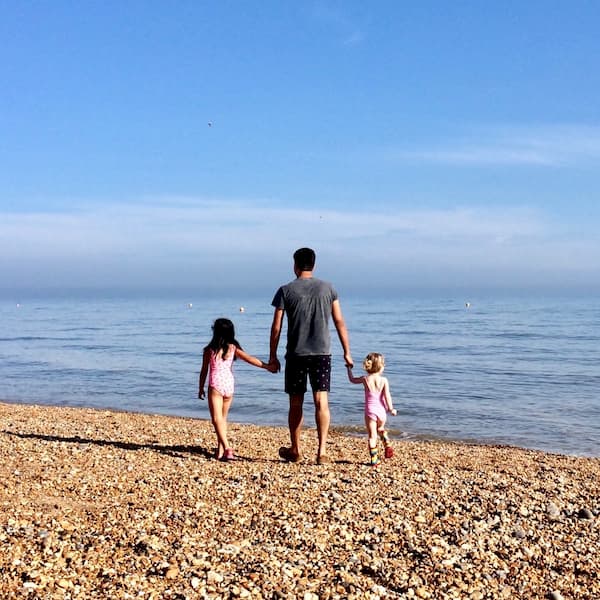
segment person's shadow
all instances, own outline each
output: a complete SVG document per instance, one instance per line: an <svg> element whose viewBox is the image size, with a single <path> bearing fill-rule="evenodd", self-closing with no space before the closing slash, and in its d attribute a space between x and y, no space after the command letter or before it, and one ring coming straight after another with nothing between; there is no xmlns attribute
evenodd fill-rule
<svg viewBox="0 0 600 600"><path fill-rule="evenodd" d="M200 455L208 459L213 459L213 451L201 446L191 445L164 445L151 442L142 444L131 442L112 440L85 438L77 435L70 437L54 435L27 433L19 433L7 430L2 433L12 436L24 439L36 439L51 442L85 444L92 444L102 446L108 446L133 451L148 449L171 456L180 457L191 454Z"/></svg>
<svg viewBox="0 0 600 600"><path fill-rule="evenodd" d="M44 441L61 443L90 444L101 446L114 447L130 451L136 451L146 449L152 450L173 457L184 458L188 455L198 455L210 460L215 460L214 455L214 449L210 449L202 446L194 445L165 445L153 442L144 443L140 443L112 440L85 438L77 435L73 436L65 436L30 433L20 433L3 429L2 433L23 439L36 439ZM280 463L278 459L260 459L236 454L235 461L246 462Z"/></svg>

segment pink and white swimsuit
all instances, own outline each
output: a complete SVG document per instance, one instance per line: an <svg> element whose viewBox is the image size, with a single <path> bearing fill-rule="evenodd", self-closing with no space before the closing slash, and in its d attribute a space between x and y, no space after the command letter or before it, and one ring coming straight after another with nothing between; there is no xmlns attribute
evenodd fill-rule
<svg viewBox="0 0 600 600"><path fill-rule="evenodd" d="M208 385L214 389L224 397L232 397L234 393L234 378L232 368L235 355L235 346L231 343L228 348L226 356L224 360L220 351L218 354L211 350L210 359L209 381Z"/></svg>

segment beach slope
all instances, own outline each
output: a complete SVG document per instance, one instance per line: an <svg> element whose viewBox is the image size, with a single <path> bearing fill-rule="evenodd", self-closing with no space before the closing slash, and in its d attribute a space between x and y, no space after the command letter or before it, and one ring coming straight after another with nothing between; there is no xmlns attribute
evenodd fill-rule
<svg viewBox="0 0 600 600"><path fill-rule="evenodd" d="M0 404L0 588L3 598L301 598L305 599L348 598L537 598L600 599L600 526L600 459L571 457L505 447L419 442L397 442L396 455L374 470L367 466L366 440L333 432L329 445L332 464L315 466L316 433L308 428L303 434L306 460L298 464L281 463L276 450L288 441L286 429L231 424L231 437L240 460L225 464L212 459L214 436L210 423L201 420L84 409Z"/></svg>

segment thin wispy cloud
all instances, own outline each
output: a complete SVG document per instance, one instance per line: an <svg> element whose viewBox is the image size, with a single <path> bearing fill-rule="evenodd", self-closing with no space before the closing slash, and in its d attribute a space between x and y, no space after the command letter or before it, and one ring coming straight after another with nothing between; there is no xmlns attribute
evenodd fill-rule
<svg viewBox="0 0 600 600"><path fill-rule="evenodd" d="M320 2L314 5L313 12L313 17L331 30L332 34L336 36L344 46L357 46L361 44L365 41L366 37L364 30L357 26L347 14L338 9L336 9L329 5Z"/></svg>
<svg viewBox="0 0 600 600"><path fill-rule="evenodd" d="M552 126L535 128L507 128L500 130L483 130L466 138L459 138L435 143L426 148L401 149L389 153L389 157L395 160L405 160L430 163L437 163L461 166L523 166L564 167L597 165L600 161L600 126Z"/></svg>
<svg viewBox="0 0 600 600"><path fill-rule="evenodd" d="M375 285L387 286L400 278L405 286L425 272L432 280L451 281L485 277L492 283L500 270L507 279L535 273L556 271L554 277L598 274L598 268L592 258L600 253L600 241L564 238L542 215L525 207L518 209L391 210L385 214L366 211L286 209L264 202L247 200L175 199L143 204L108 204L93 206L71 213L3 214L0 220L0 275L4 286L23 287L34 283L90 286L183 285L199 281L213 288L272 284L274 280L291 275L289 265L294 248L306 245L315 247L327 274L347 285L355 285L361 272Z"/></svg>
<svg viewBox="0 0 600 600"><path fill-rule="evenodd" d="M361 31L356 30L352 32L347 36L343 39L342 44L345 46L357 46L364 42L366 38L365 34Z"/></svg>
<svg viewBox="0 0 600 600"><path fill-rule="evenodd" d="M477 239L481 238L508 239L515 236L535 236L543 232L543 224L538 214L526 209L505 209L399 210L379 214L368 211L325 209L320 211L282 208L264 203L246 201L184 200L167 200L162 204L109 204L93 206L73 213L51 213L5 214L0 225L5 253L22 256L47 245L48 252L58 254L78 249L85 252L85 248L124 250L142 246L170 249L190 247L198 249L211 249L220 247L226 253L225 235L235 241L235 248L277 245L289 246L290 235L300 241L306 235L316 235L333 241L364 238L365 230L375 232L373 237L382 237L399 232L411 238L449 240L458 238Z"/></svg>

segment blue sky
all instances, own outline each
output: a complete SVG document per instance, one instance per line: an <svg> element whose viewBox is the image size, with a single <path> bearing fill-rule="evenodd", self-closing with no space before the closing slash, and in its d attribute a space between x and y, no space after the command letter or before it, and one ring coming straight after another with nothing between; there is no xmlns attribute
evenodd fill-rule
<svg viewBox="0 0 600 600"><path fill-rule="evenodd" d="M291 276L291 253L307 244L318 251L317 273L343 289L393 293L419 289L478 290L526 289L600 291L600 4L591 1L499 2L233 2L55 2L0 2L0 294L11 297L31 292L93 290L183 290L218 293L242 290L267 294Z"/></svg>

